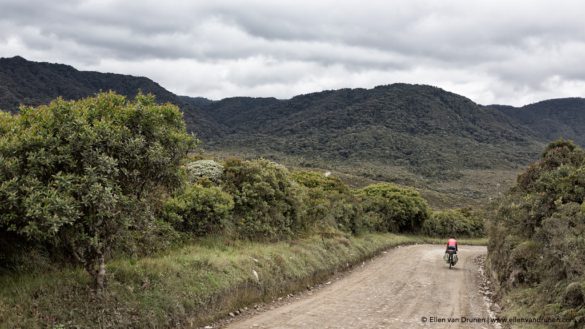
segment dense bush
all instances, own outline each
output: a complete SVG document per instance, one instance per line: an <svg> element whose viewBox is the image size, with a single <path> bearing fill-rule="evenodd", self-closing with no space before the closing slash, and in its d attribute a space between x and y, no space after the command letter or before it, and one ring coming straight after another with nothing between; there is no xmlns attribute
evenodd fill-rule
<svg viewBox="0 0 585 329"><path fill-rule="evenodd" d="M308 188L318 188L330 192L335 192L341 194L349 193L350 191L349 187L340 179L336 177L312 171L294 171L291 175L293 179L302 185Z"/></svg>
<svg viewBox="0 0 585 329"><path fill-rule="evenodd" d="M207 160L203 160L193 161L186 164L185 168L186 170L188 179L190 183L198 182L206 179L214 183L218 183L223 175L223 165L213 160Z"/></svg>
<svg viewBox="0 0 585 329"><path fill-rule="evenodd" d="M187 187L184 192L175 197L168 199L165 205L165 214L169 222L173 223L178 230L192 233L198 236L222 232L231 218L231 211L234 205L232 197L228 194L224 192L218 187L206 187L196 184Z"/></svg>
<svg viewBox="0 0 585 329"><path fill-rule="evenodd" d="M186 133L181 113L174 105L157 105L151 96L138 95L133 102L113 93L102 93L97 96L77 101L56 100L49 105L36 108L22 108L20 115L1 114L0 123L0 231L31 241L59 247L78 260L94 278L98 286L102 287L105 273L104 259L120 237L127 237L126 231L147 226L146 222L154 222L153 199L160 198L161 193L179 184L178 166L180 161L194 145L195 140Z"/></svg>
<svg viewBox="0 0 585 329"><path fill-rule="evenodd" d="M585 158L583 150L570 142L558 141L549 145L540 159L519 176L517 183L501 201L496 214L489 224L489 262L501 285L503 294L516 287L535 287L535 297L530 306L540 315L549 316L585 317L585 309L583 303L576 305L580 292L576 287L585 286Z"/></svg>
<svg viewBox="0 0 585 329"><path fill-rule="evenodd" d="M483 219L469 209L452 209L454 210L437 211L432 213L432 215L422 224L422 232L430 236L443 237L453 236L456 237L478 237L484 235L484 226Z"/></svg>
<svg viewBox="0 0 585 329"><path fill-rule="evenodd" d="M284 167L268 160L243 161L238 159L230 159L225 162L225 169L222 183L225 191L234 198L233 221L236 231L240 237L259 240L273 240L290 236L303 229L303 220L302 191L298 184L290 179L288 170Z"/></svg>
<svg viewBox="0 0 585 329"><path fill-rule="evenodd" d="M329 228L335 228L352 233L357 233L361 230L362 226L361 222L363 214L359 201L353 194L347 185L337 177L328 177L321 173L305 171L296 171L292 173L292 178L297 182L306 188L305 198L303 203L306 209L303 221L307 229L312 229L323 230Z"/></svg>
<svg viewBox="0 0 585 329"><path fill-rule="evenodd" d="M367 224L370 228L378 231L391 232L414 232L419 231L424 222L429 216L429 209L425 200L421 197L419 193L411 189L400 187L396 185L388 183L381 183L371 185L356 191L356 194L361 200Z"/></svg>

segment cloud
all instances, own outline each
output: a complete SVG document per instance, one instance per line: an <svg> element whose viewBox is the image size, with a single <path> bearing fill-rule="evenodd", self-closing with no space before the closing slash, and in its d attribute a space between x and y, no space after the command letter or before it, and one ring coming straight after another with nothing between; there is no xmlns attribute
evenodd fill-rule
<svg viewBox="0 0 585 329"><path fill-rule="evenodd" d="M296 94L343 87L368 87L396 82L424 83L438 86L464 95L479 103L505 103L517 105L551 97L579 96L585 81L585 70L580 64L585 54L585 22L580 15L585 7L581 2L560 0L553 2L541 0L501 1L423 0L394 2L374 0L369 2L320 0L243 1L225 0L206 1L102 0L52 2L27 0L1 0L0 25L0 56L20 55L28 59L64 63L83 69L147 76L173 92L216 99L235 95L290 97Z"/></svg>

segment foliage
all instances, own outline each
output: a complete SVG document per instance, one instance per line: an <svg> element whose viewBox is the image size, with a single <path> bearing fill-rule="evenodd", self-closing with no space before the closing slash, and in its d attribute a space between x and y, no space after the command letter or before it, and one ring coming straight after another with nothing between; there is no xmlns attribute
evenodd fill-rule
<svg viewBox="0 0 585 329"><path fill-rule="evenodd" d="M419 231L423 223L429 216L429 209L425 200L421 197L419 193L411 189L400 187L396 185L388 183L380 183L371 185L356 191L356 194L361 200L366 217L373 229L384 232L414 232Z"/></svg>
<svg viewBox="0 0 585 329"><path fill-rule="evenodd" d="M178 165L180 161L194 145L194 139L186 133L181 113L174 105L156 105L152 96L138 95L133 102L113 93L103 93L96 96L77 101L55 100L50 105L37 108L23 108L18 116L1 115L0 131L0 230L14 233L23 239L49 244L63 249L83 264L99 286L103 284L104 259L123 232L144 226L144 222L153 222L156 203L148 201L159 196L163 190L179 185Z"/></svg>
<svg viewBox="0 0 585 329"><path fill-rule="evenodd" d="M213 160L208 160L204 159L204 160L193 161L186 164L185 167L187 174L189 183L195 183L199 181L207 179L214 183L219 183L220 180L223 174L223 165Z"/></svg>
<svg viewBox="0 0 585 329"><path fill-rule="evenodd" d="M526 126L538 133L538 137L544 141L551 141L561 137L575 141L579 145L585 145L585 136L580 128L585 126L585 117L584 113L585 103L585 99L580 97L573 98L563 98L547 100L524 106L520 108L501 106L490 106L490 107L501 111L519 124Z"/></svg>
<svg viewBox="0 0 585 329"><path fill-rule="evenodd" d="M189 130L205 141L206 149L230 155L254 158L263 157L291 166L332 169L372 181L387 181L416 187L424 193L423 188L450 198L441 201L434 197L428 199L431 204L445 208L475 205L494 195L481 181L468 176L489 175L495 171L513 171L537 158L542 144L560 136L569 137L584 146L585 140L579 130L585 123L585 99L579 98L549 100L519 108L500 106L480 106L461 96L434 87L421 85L396 84L367 89L345 89L312 93L287 99L237 97L216 101L174 95L149 79L120 75L78 71L67 65L31 62L19 57L0 59L0 108L16 112L19 104L38 105L62 95L66 100L90 96L101 90L112 90L132 98L138 90L155 94L158 101L171 102L181 107ZM499 183L507 186L506 177L497 177Z"/></svg>
<svg viewBox="0 0 585 329"><path fill-rule="evenodd" d="M432 205L447 208L477 205L501 191L490 191L475 175L490 175L498 171L514 171L536 159L544 143L559 137L570 138L585 146L585 135L580 132L585 124L585 98L553 99L518 108L507 106L479 106L466 98L432 86L395 84L368 89L347 89L318 92L287 99L235 97L217 101L174 95L149 79L121 75L78 71L67 65L31 62L19 57L0 59L0 108L16 112L19 104L38 105L62 95L66 100L90 96L101 90L112 90L132 98L138 90L155 94L158 101L171 102L181 107L189 130L205 141L206 149L230 155L253 158L264 157L286 165L331 169L375 181L386 181L417 187L426 198L425 188L448 199L427 198ZM506 177L496 177L499 183L507 190Z"/></svg>
<svg viewBox="0 0 585 329"><path fill-rule="evenodd" d="M28 61L22 57L16 56L12 58L0 58L0 109L11 112L16 113L21 105L30 106L48 105L52 100L62 96L66 100L76 100L94 95L103 91L113 91L132 100L140 93L155 95L159 103L171 103L180 107L184 112L184 116L188 124L190 132L196 132L198 136L207 139L215 138L221 135L223 129L222 124L212 119L205 113L199 109L200 105L210 101L203 98L184 97L173 94L149 78L118 74L81 71L67 65ZM197 129L190 128L197 125Z"/></svg>
<svg viewBox="0 0 585 329"><path fill-rule="evenodd" d="M186 188L184 192L175 197L168 199L165 205L165 214L168 221L172 222L177 229L184 232L191 232L199 236L217 233L221 233L230 219L231 211L234 205L232 197L228 194L224 192L218 187L212 186L210 188L195 184Z"/></svg>
<svg viewBox="0 0 585 329"><path fill-rule="evenodd" d="M308 188L319 188L325 191L329 192L333 192L341 194L350 192L349 188L341 179L337 177L316 172L312 171L294 171L292 174L292 178L300 184Z"/></svg>
<svg viewBox="0 0 585 329"><path fill-rule="evenodd" d="M50 273L19 274L8 276L0 276L0 327L33 329L66 327L95 328L97 323L102 328L138 328L203 327L237 309L263 301L267 302L327 281L332 273L362 262L393 246L426 242L423 238L388 234L366 234L359 236L336 236L331 238L311 237L273 243L260 243L215 236L204 238L195 243L171 250L162 255L133 259L120 258L107 264L111 277L108 283L108 289L101 295L98 303L87 287L86 276L76 270L64 267ZM256 271L260 279L256 281L252 271Z"/></svg>
<svg viewBox="0 0 585 329"><path fill-rule="evenodd" d="M384 174L385 167L399 168L418 178L436 181L454 180L461 177L463 169L493 169L516 168L519 164L525 165L537 157L541 142L528 127L516 123L498 110L477 105L466 98L431 86L400 84L394 84L370 89L348 89L320 92L298 96L288 100L239 97L210 102L201 106L203 112L226 127L220 137L206 140L206 147L227 153L239 153L254 157L265 156L279 161L296 159L310 167L332 168L338 171L361 174L366 167L374 177Z"/></svg>
<svg viewBox="0 0 585 329"><path fill-rule="evenodd" d="M585 158L583 150L571 142L561 140L548 145L540 160L535 163L519 176L517 184L501 202L496 214L489 224L489 262L501 285L503 295L511 290L526 287L536 287L537 298L530 304L534 312L545 312L547 316L560 315L573 317L585 315L583 304L576 305L574 300L579 300L579 290L574 288L585 283L585 188ZM542 306L551 304L560 305L554 312Z"/></svg>
<svg viewBox="0 0 585 329"><path fill-rule="evenodd" d="M307 228L316 226L318 230L325 230L329 227L339 229L346 232L357 233L362 230L361 218L363 214L359 201L353 194L347 185L339 178L325 175L321 173L306 171L296 171L292 173L292 178L298 183L307 189L303 203L306 209L303 222Z"/></svg>
<svg viewBox="0 0 585 329"><path fill-rule="evenodd" d="M54 99L62 97L68 100L75 100L92 96L101 91L111 90L126 97L133 98L137 95L139 90L148 94L154 94L159 101L166 102L172 102L178 97L148 78L117 74L79 71L70 66L59 64L40 63L28 61L18 56L12 58L0 58L0 74L3 82L1 87L5 93L0 96L0 108L12 112L17 112L19 105L35 106L47 104Z"/></svg>
<svg viewBox="0 0 585 329"><path fill-rule="evenodd" d="M244 161L237 159L230 159L225 162L225 170L223 180L224 191L232 195L234 201L233 220L235 228L239 236L246 238L260 240L272 240L290 236L303 228L302 222L303 210L301 202L301 195L302 191L298 185L290 179L289 172L285 167L267 160Z"/></svg>
<svg viewBox="0 0 585 329"><path fill-rule="evenodd" d="M451 209L453 210L437 211L433 212L429 218L422 224L422 232L430 236L443 237L447 237L451 236L456 237L479 237L484 235L484 226L483 219L477 214L473 213L471 209Z"/></svg>

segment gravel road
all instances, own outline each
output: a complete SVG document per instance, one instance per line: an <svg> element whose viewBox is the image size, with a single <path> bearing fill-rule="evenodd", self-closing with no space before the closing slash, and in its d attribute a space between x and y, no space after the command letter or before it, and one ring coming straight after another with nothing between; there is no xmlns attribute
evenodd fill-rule
<svg viewBox="0 0 585 329"><path fill-rule="evenodd" d="M488 318L488 307L480 291L481 277L476 259L486 253L486 248L479 246L460 246L458 263L451 271L442 259L444 248L436 245L414 245L392 249L338 280L295 301L262 313L230 323L226 328L413 328L493 328L489 323L481 322ZM458 322L449 322L450 318Z"/></svg>

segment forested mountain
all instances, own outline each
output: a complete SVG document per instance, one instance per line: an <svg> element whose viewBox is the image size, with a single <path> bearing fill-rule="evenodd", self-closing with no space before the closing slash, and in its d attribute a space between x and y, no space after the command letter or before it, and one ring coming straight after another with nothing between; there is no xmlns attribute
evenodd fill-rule
<svg viewBox="0 0 585 329"><path fill-rule="evenodd" d="M51 100L61 96L66 99L77 99L91 95L101 90L112 90L133 97L140 90L145 93L154 93L159 101L168 102L176 102L176 96L148 78L142 77L134 77L117 74L79 71L69 65L31 62L19 56L11 58L0 58L0 108L11 111L16 111L21 103L32 105L46 104Z"/></svg>
<svg viewBox="0 0 585 329"><path fill-rule="evenodd" d="M571 139L581 145L585 145L585 98L564 98L547 100L517 108L509 106L489 106L496 109L529 128L538 136L542 139L549 141L561 138Z"/></svg>
<svg viewBox="0 0 585 329"><path fill-rule="evenodd" d="M19 57L0 59L0 109L16 112L19 104L35 105L44 104L59 96L70 100L92 95L101 90L111 90L132 97L139 91L153 93L159 102L172 102L181 108L190 131L195 132L202 141L205 149L223 156L233 154L249 157L266 157L297 166L333 169L370 180L383 180L428 187L430 182L459 180L458 186L444 186L434 189L441 193L468 189L470 181L478 179L477 171L489 172L481 186L465 191L466 198L477 198L489 183L495 187L502 171L509 177L521 167L537 158L544 144L560 137L572 139L581 145L585 145L585 100L580 98L548 100L519 108L497 105L481 106L462 96L434 87L422 85L394 84L368 89L346 89L317 92L287 99L238 97L214 101L199 97L176 96L148 78L106 73L79 71L68 65L31 62Z"/></svg>
<svg viewBox="0 0 585 329"><path fill-rule="evenodd" d="M145 77L139 77L117 74L83 71L79 71L68 65L29 61L18 56L11 58L0 58L0 110L15 112L21 104L34 106L48 103L59 96L69 100L73 100L94 95L98 92L111 90L123 95L133 97L140 91L144 93L151 93L155 95L158 102L170 102L180 106L184 110L186 120L196 121L201 123L198 130L203 137L213 137L222 130L217 124L195 108L190 108L189 103L185 103L184 99L170 92L155 82ZM196 99L189 98L194 104Z"/></svg>
<svg viewBox="0 0 585 329"><path fill-rule="evenodd" d="M371 89L347 89L322 92L298 96L288 100L279 100L272 98L231 98L199 105L205 113L228 128L223 138L207 141L206 145L211 148L225 150L238 150L260 155L284 155L303 157L309 165L315 162L359 164L374 162L381 165L403 166L425 176L443 176L464 168L512 167L530 160L539 148L536 136L527 128L499 112L478 105L466 98L434 87L418 85L395 84Z"/></svg>

